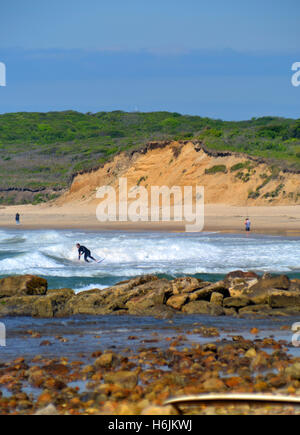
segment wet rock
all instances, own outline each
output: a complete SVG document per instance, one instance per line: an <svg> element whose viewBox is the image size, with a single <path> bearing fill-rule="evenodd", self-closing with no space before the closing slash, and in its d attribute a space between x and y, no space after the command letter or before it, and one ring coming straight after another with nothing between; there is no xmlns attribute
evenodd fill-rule
<svg viewBox="0 0 300 435"><path fill-rule="evenodd" d="M98 358L95 362L94 364L96 368L108 368L114 366L117 361L118 360L116 355L112 352L107 352L109 353L105 353Z"/></svg>
<svg viewBox="0 0 300 435"><path fill-rule="evenodd" d="M230 297L224 299L223 306L226 308L242 308L247 306L251 304L251 300L249 298L245 297Z"/></svg>
<svg viewBox="0 0 300 435"><path fill-rule="evenodd" d="M224 296L223 294L218 292L213 292L211 296L210 302L214 304L222 307L223 305Z"/></svg>
<svg viewBox="0 0 300 435"><path fill-rule="evenodd" d="M181 310L182 306L189 300L189 296L187 295L177 295L173 296L167 300L167 305L177 310Z"/></svg>
<svg viewBox="0 0 300 435"><path fill-rule="evenodd" d="M285 374L295 380L300 380L300 364L299 362L290 366L285 369Z"/></svg>
<svg viewBox="0 0 300 435"><path fill-rule="evenodd" d="M224 310L224 314L227 316L231 316L236 317L237 315L237 310L234 308L223 308Z"/></svg>
<svg viewBox="0 0 300 435"><path fill-rule="evenodd" d="M71 299L75 294L73 290L69 289L64 289L60 290L52 290L48 291L46 296L38 298L34 303L32 309L32 313L34 317L44 318L63 317L69 314L68 310L66 309L66 305L67 301Z"/></svg>
<svg viewBox="0 0 300 435"><path fill-rule="evenodd" d="M227 389L226 386L223 381L217 378L210 378L203 383L203 387L206 392L221 392L226 390Z"/></svg>
<svg viewBox="0 0 300 435"><path fill-rule="evenodd" d="M136 373L128 371L118 371L120 372L113 373L109 373L105 375L104 374L104 379L105 383L110 384L115 384L119 385L123 388L129 389L130 390L136 387L136 386L138 382L138 377Z"/></svg>
<svg viewBox="0 0 300 435"><path fill-rule="evenodd" d="M48 285L46 280L42 278L36 276L30 275L26 275L22 276L14 276L0 279L0 298L10 297L15 296L24 296L45 295L47 291Z"/></svg>
<svg viewBox="0 0 300 435"><path fill-rule="evenodd" d="M279 292L271 294L267 300L268 300L268 304L273 308L277 308L296 307L300 307L300 291L299 293L287 291L283 291L285 292Z"/></svg>
<svg viewBox="0 0 300 435"><path fill-rule="evenodd" d="M222 307L219 306L206 301L193 301L183 306L182 311L183 312L187 314L205 314L215 316L220 316L224 315L224 311Z"/></svg>
<svg viewBox="0 0 300 435"><path fill-rule="evenodd" d="M272 308L268 305L266 304L263 304L259 305L255 305L249 306L239 309L239 314L242 315L261 314L268 314L272 312Z"/></svg>
<svg viewBox="0 0 300 435"><path fill-rule="evenodd" d="M260 279L257 283L248 290L246 296L250 298L255 304L260 304L269 303L269 297L274 294L277 294L278 290L289 290L290 285L290 281L288 277L284 275L278 276L273 277L268 275L264 275L264 277Z"/></svg>
<svg viewBox="0 0 300 435"><path fill-rule="evenodd" d="M33 307L34 303L41 297L38 296L25 296L21 297L14 297L4 298L0 299L0 316L28 316L33 317L34 312Z"/></svg>

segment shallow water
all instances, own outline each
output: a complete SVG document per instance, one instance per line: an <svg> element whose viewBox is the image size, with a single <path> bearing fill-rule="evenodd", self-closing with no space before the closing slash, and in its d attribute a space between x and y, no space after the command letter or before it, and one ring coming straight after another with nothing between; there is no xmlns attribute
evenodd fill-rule
<svg viewBox="0 0 300 435"><path fill-rule="evenodd" d="M29 360L37 355L41 354L50 358L68 357L72 360L79 359L84 360L97 350L115 349L118 353L127 348L136 351L142 347L146 348L153 347L167 349L171 344L166 338L175 338L179 335L183 335L187 338L182 342L182 346L189 346L194 343L202 344L208 342L212 343L224 339L232 340L232 336L242 336L246 339L260 339L272 337L276 340L286 340L289 349L289 353L300 357L300 348L292 347L292 329L281 330L282 326L292 327L296 318L274 319L238 319L227 317L214 317L198 315L187 316L179 315L170 320L155 319L149 317L121 316L101 316L97 317L83 316L66 319L5 318L0 320L5 324L7 333L6 347L0 347L0 361L8 361L22 356ZM192 332L201 325L208 327L217 327L220 333L220 337L211 337L205 338L198 334ZM27 331L37 332L42 336L34 339ZM255 335L251 334L250 330L255 327L259 329L259 333ZM69 340L66 344L58 340L59 335ZM51 346L41 346L41 343L46 340L50 341Z"/></svg>
<svg viewBox="0 0 300 435"><path fill-rule="evenodd" d="M47 278L51 289L68 287L79 291L95 288L103 288L134 276L145 274L156 274L160 276L172 277L190 275L213 281L219 279L232 270L253 270L259 272L287 273L291 277L300 277L300 238L274 236L209 233L190 234L184 233L139 233L117 232L96 232L63 230L57 231L51 230L23 231L19 228L15 230L0 230L0 277L16 274L32 273ZM96 258L106 258L102 264L78 262L76 246L77 241L87 246Z"/></svg>

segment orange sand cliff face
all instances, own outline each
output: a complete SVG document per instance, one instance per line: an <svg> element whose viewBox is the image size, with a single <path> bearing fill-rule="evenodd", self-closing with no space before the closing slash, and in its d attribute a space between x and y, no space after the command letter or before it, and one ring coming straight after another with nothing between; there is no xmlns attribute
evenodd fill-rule
<svg viewBox="0 0 300 435"><path fill-rule="evenodd" d="M189 142L166 142L135 153L122 153L96 171L79 175L75 177L69 191L57 200L57 205L72 203L91 205L100 203L96 197L96 191L99 187L107 185L112 186L118 191L119 177L128 179L128 188L139 185L150 191L151 186L205 186L205 204L223 204L235 206L272 205L295 205L300 203L300 174L279 172L273 174L271 167L257 159L252 159L246 156L228 152L223 153L206 151L199 143ZM233 170L233 166L246 163L247 167ZM216 172L216 167L222 166L223 172ZM209 173L205 172L211 168L215 168Z"/></svg>

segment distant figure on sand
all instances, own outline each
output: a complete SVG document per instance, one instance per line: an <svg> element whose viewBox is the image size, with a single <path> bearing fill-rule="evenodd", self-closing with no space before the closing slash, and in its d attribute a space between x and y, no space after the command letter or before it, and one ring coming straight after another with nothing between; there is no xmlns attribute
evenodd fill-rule
<svg viewBox="0 0 300 435"><path fill-rule="evenodd" d="M20 224L20 215L21 214L17 213L15 218L17 226L18 225Z"/></svg>
<svg viewBox="0 0 300 435"><path fill-rule="evenodd" d="M251 223L249 218L246 218L245 223L245 230L248 232L252 231L251 230Z"/></svg>
<svg viewBox="0 0 300 435"><path fill-rule="evenodd" d="M91 251L84 246L81 246L78 242L77 245L76 245L78 249L79 256L79 260L80 260L82 255L84 255L84 260L88 263L89 263L88 258L92 259L93 261L97 262L97 260L91 256Z"/></svg>

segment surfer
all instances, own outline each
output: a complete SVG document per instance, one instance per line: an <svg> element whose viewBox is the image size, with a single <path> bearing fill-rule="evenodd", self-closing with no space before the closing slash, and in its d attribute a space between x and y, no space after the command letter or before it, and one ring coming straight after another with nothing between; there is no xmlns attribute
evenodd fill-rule
<svg viewBox="0 0 300 435"><path fill-rule="evenodd" d="M20 223L20 215L18 212L15 217L16 223L18 226Z"/></svg>
<svg viewBox="0 0 300 435"><path fill-rule="evenodd" d="M88 258L92 259L93 261L97 262L97 260L91 256L91 251L84 246L81 246L78 242L77 245L76 245L78 249L79 256L79 260L80 260L82 255L84 255L84 260L88 263L89 263Z"/></svg>

